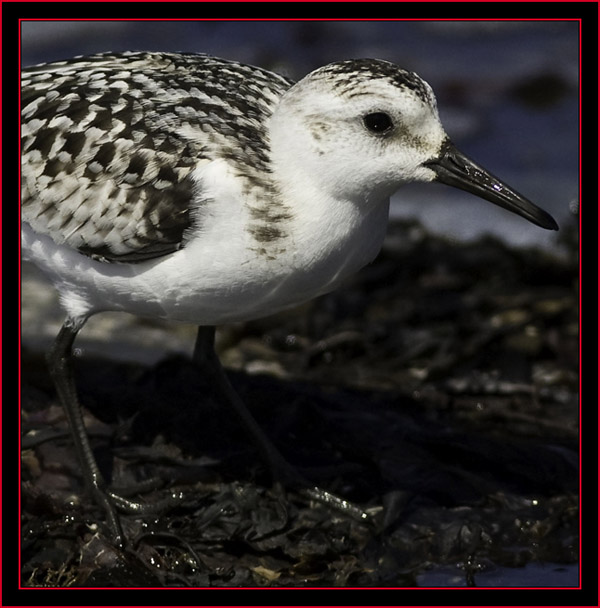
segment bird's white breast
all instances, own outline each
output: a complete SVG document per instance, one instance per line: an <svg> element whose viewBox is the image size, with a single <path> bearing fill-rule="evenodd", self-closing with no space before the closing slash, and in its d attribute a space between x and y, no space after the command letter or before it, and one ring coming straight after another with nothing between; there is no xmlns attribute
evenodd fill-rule
<svg viewBox="0 0 600 608"><path fill-rule="evenodd" d="M93 259L34 231L25 221L22 226L22 244L25 257L41 267L58 289L63 304L70 316L84 318L99 311L114 310L204 325L212 325L261 317L305 301L335 288L340 282L373 259L381 247L387 223L388 205L385 201L366 210L348 201L324 200L306 190L304 198L289 201L291 212L278 223L279 238L261 242L248 227L257 226L256 201L244 193L242 182L234 176L225 160L199 165L193 177L200 184L203 198L196 211L201 220L187 232L184 247L174 253L151 260L132 264L110 263ZM298 193L283 191L282 196L299 197ZM268 224L268 214L263 221Z"/></svg>

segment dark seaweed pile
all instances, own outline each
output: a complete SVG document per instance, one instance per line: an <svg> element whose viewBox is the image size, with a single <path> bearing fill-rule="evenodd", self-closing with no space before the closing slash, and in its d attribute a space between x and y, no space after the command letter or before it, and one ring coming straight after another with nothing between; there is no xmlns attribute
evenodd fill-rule
<svg viewBox="0 0 600 608"><path fill-rule="evenodd" d="M82 481L41 353L23 352L22 423L22 585L32 586L417 586L421 574L441 565L459 566L464 575L463 585L477 585L480 574L501 567L518 568L532 562L572 564L578 560L578 266L575 228L560 229L564 254L560 259L536 250L514 250L491 238L463 245L428 236L416 223L393 224L382 255L343 289L277 317L221 330L217 346L240 395L288 460L318 485L354 504L344 510L309 500L302 492L274 488L254 446L211 393L210 380L197 373L189 360L172 356L153 367L82 358L76 362L79 390L100 465L116 487L128 488L139 500L152 501L182 491L183 499L162 515L121 518L130 544L123 550L112 547L99 510L82 491Z"/></svg>

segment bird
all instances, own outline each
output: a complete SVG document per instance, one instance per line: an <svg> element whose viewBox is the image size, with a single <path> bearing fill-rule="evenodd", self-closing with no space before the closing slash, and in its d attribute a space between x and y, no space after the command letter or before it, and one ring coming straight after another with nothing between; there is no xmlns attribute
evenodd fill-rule
<svg viewBox="0 0 600 608"><path fill-rule="evenodd" d="M294 471L253 418L230 383L214 350L215 326L264 317L329 292L378 256L388 225L390 196L408 182L439 182L473 194L518 215L543 229L558 230L558 225L550 215L458 150L442 126L431 86L418 75L386 60L365 58L337 61L316 69L296 82L268 70L205 54L135 51L119 53L107 52L27 67L21 70L21 256L39 267L56 288L66 318L47 355L49 370L66 415L87 488L103 511L115 543L124 542L119 512L143 513L144 505L122 497L108 487L98 467L84 425L72 367L73 342L90 316L106 311L118 311L198 325L193 359L256 441L275 479L294 480Z"/></svg>

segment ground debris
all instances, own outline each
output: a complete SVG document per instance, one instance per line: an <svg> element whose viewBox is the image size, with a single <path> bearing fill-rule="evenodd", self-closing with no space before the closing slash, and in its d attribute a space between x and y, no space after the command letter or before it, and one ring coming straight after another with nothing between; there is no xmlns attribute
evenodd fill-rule
<svg viewBox="0 0 600 608"><path fill-rule="evenodd" d="M467 584L476 584L480 572L493 566L519 567L537 561L571 565L578 559L578 311L575 255L557 260L537 251L515 251L492 239L459 246L434 237L409 241L414 225L396 224L381 256L342 289L289 313L220 332L221 355L242 398L287 458L318 486L356 506L356 512L369 514L365 521L296 492L272 489L260 458L239 427L212 397L209 380L198 375L188 359L173 356L152 367L81 358L78 362L77 379L100 466L114 485L138 490L141 500L154 501L176 491L184 498L163 515L122 518L130 545L120 551L106 539L100 512L83 492L62 416L44 370L42 354L24 352L22 405L23 433L22 585L29 586L415 586L420 572L435 565L462 564ZM151 477L159 483L135 485Z"/></svg>

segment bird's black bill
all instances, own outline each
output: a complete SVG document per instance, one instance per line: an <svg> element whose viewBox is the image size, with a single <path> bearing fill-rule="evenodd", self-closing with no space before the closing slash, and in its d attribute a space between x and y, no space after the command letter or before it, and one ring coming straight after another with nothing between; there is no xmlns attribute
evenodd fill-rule
<svg viewBox="0 0 600 608"><path fill-rule="evenodd" d="M467 191L523 217L533 223L545 229L558 230L558 225L551 215L538 207L460 152L451 142L447 141L444 145L439 158L426 164L436 173L437 181Z"/></svg>

